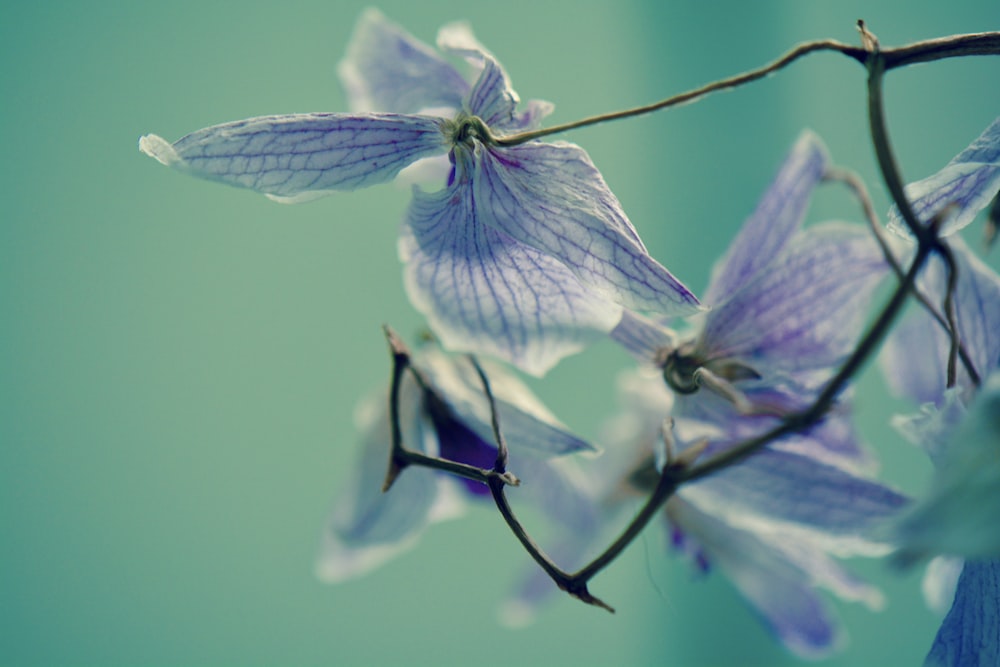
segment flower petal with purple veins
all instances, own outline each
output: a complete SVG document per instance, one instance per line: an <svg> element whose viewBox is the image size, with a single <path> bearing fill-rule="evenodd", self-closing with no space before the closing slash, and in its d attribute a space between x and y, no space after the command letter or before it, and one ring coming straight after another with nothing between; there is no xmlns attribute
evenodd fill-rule
<svg viewBox="0 0 1000 667"><path fill-rule="evenodd" d="M702 339L706 358L736 358L748 364L761 374L804 371L835 366L853 349L866 317L871 296L888 269L880 250L867 230L859 226L828 223L797 236L779 258L773 258L767 268L707 314Z"/></svg>
<svg viewBox="0 0 1000 667"><path fill-rule="evenodd" d="M146 135L140 139L140 150L168 166L186 171L196 176L254 190L284 203L303 201L337 190L350 190L390 181L405 167L422 158L446 152L448 147L440 119L416 115L315 113L260 117L205 128L185 136L172 145L156 135Z"/></svg>
<svg viewBox="0 0 1000 667"><path fill-rule="evenodd" d="M476 161L473 181L480 222L518 242L559 260L585 284L604 297L630 308L669 314L688 314L698 310L698 301L691 292L650 256L613 195L585 152L575 145L560 142L555 144L529 143L500 150L484 149L481 158Z"/></svg>
<svg viewBox="0 0 1000 667"><path fill-rule="evenodd" d="M926 667L985 667L1000 664L1000 560L966 561L958 582L953 604L938 633L925 662Z"/></svg>
<svg viewBox="0 0 1000 667"><path fill-rule="evenodd" d="M785 244L801 226L813 191L822 178L829 164L828 154L820 139L813 132L802 133L781 166L777 175L751 215L744 223L725 255L714 265L709 287L703 297L706 303L716 304L725 299L752 278L780 253Z"/></svg>
<svg viewBox="0 0 1000 667"><path fill-rule="evenodd" d="M440 107L458 110L470 86L458 70L429 46L386 18L377 9L369 8L363 12L352 34L345 58L337 69L353 112L385 111L399 113L416 113L429 108Z"/></svg>
<svg viewBox="0 0 1000 667"><path fill-rule="evenodd" d="M611 329L621 315L621 306L598 299L559 261L484 224L472 189L463 181L434 194L415 191L398 246L405 266L405 282L411 301L428 319L445 346L455 350L490 354L515 364L527 372L541 375L565 355L578 351Z"/></svg>
<svg viewBox="0 0 1000 667"><path fill-rule="evenodd" d="M762 530L767 531L765 523L793 524L807 531L818 532L835 538L841 550L849 548L843 537L856 538L856 548L864 551L875 544L860 536L894 516L909 503L906 497L879 483L855 475L834 466L821 463L812 457L786 451L764 449L739 464L684 488L685 498L697 499L700 508L734 525L746 521ZM875 553L884 553L887 547L879 545Z"/></svg>
<svg viewBox="0 0 1000 667"><path fill-rule="evenodd" d="M764 619L788 649L800 656L813 659L823 657L836 649L841 640L837 626L809 576L794 562L750 532L733 528L686 502L679 496L670 500L667 509L672 522L680 527L684 534L698 541L710 560L722 570L746 599Z"/></svg>
<svg viewBox="0 0 1000 667"><path fill-rule="evenodd" d="M925 224L948 207L955 206L955 212L947 216L940 234L948 235L967 226L976 216L1000 191L1000 117L997 117L976 140L947 164L942 170L931 176L906 186L905 193L918 220ZM896 206L892 206L888 229L904 237L910 238L910 233Z"/></svg>

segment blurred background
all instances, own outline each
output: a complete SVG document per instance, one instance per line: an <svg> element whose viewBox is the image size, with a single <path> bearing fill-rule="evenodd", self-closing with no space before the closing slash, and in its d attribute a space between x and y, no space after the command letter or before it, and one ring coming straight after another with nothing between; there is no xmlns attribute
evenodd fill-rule
<svg viewBox="0 0 1000 667"><path fill-rule="evenodd" d="M357 441L352 415L357 398L384 384L390 365L379 326L388 322L410 339L423 325L403 294L395 235L409 192L390 186L289 206L171 172L138 152L137 139L150 131L172 140L203 126L257 115L347 109L334 72L364 1L212 2L187 0L168 3L16 3L0 10L0 185L4 208L0 223L0 662L5 665L228 664L452 665L794 664L721 576L699 577L665 551L656 532L638 540L591 588L619 609L614 617L565 597L556 599L530 628L512 631L496 624L496 608L527 559L493 511L433 527L417 548L363 579L331 588L312 575L319 536L335 492L353 471ZM817 1L699 3L651 1L386 2L380 8L428 43L442 23L465 18L506 67L521 98L546 98L557 105L551 124L652 101L768 62L798 42L822 37L857 43L855 20L863 17L885 46L962 32L1000 29L996 0L944 3ZM867 140L863 68L840 56L820 53L765 81L663 114L575 132L565 137L586 147L656 257L697 292L799 132L808 126L823 136L836 162L864 176L882 213L888 208ZM890 75L886 93L891 130L905 178L915 180L938 170L1000 114L1000 58L926 64ZM840 606L852 643L827 665L919 665L939 623L919 595L920 572L893 573L881 563L861 563L858 570L880 581L890 601L882 614ZM562 420L592 438L614 407L614 376L632 361L608 343L570 359L535 386ZM860 382L859 418L891 481L914 493L925 483L930 466L884 424L898 404L887 400L875 372ZM822 189L809 218L860 220L857 207L841 189Z"/></svg>

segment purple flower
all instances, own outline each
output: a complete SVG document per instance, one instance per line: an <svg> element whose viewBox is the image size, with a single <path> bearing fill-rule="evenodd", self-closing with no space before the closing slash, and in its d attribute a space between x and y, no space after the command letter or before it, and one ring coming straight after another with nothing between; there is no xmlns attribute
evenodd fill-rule
<svg viewBox="0 0 1000 667"><path fill-rule="evenodd" d="M403 470L387 493L381 491L388 465L391 439L386 392L361 404L358 421L364 435L359 473L347 479L347 485L334 504L332 515L324 532L317 570L323 581L338 582L362 575L415 545L427 525L462 515L469 502L493 501L485 484L414 466ZM451 358L430 345L416 353L411 361L427 384L422 386L409 374L404 376L400 397L400 423L405 447L482 468L490 468L496 458L489 407L477 374L467 360ZM526 501L557 518L560 524L585 532L592 529L593 519L570 462L556 457L575 452L593 451L593 446L567 431L520 381L498 367L487 366L503 430L510 443L510 465L523 484L509 493L512 502Z"/></svg>
<svg viewBox="0 0 1000 667"><path fill-rule="evenodd" d="M399 248L410 298L448 348L494 355L540 375L564 356L578 350L616 325L624 307L667 314L688 314L697 308L697 299L649 255L628 218L585 152L574 144L532 142L504 147L497 140L536 127L552 106L535 100L518 112L518 98L501 66L462 23L443 27L437 39L442 56L371 9L362 15L340 71L356 112L268 116L214 126L189 134L172 145L154 134L142 137L139 149L167 165L206 178L256 190L276 200L290 202L386 182L422 158L447 155L450 162L445 188L434 192L417 191L405 216ZM468 79L442 55L465 59L471 75Z"/></svg>
<svg viewBox="0 0 1000 667"><path fill-rule="evenodd" d="M782 414L806 407L856 342L874 289L887 270L881 253L867 229L841 224L826 224L799 231L811 192L829 167L826 151L813 134L801 136L772 184L713 273L706 300L713 306L688 340L658 322L627 312L611 336L658 373L636 372L623 379L622 413L612 422L604 439L607 449L588 486L608 524L621 526L621 509L650 494L659 476L657 445L665 418L675 418L674 436L681 453L698 442L708 442L701 458L724 450L775 425ZM836 557L885 555L890 547L872 536L908 502L902 495L860 474L867 462L850 423L845 400L810 431L781 439L735 466L682 488L665 504L664 521L671 547L688 557L699 571L721 570L791 652L808 657L824 656L839 646L840 631L819 590L826 589L844 599L881 607L881 593L843 570ZM537 578L522 589L512 607L523 614L544 590ZM562 551L583 551L586 545L576 543Z"/></svg>
<svg viewBox="0 0 1000 667"><path fill-rule="evenodd" d="M810 196L830 166L826 150L815 135L805 132L794 146L772 184L723 257L715 265L704 302L712 307L696 325L695 332L684 337L658 322L627 312L611 336L645 363L661 368L668 384L678 393L674 414L717 425L736 439L746 439L774 427L781 416L807 407L857 343L874 292L889 268L870 231L859 225L832 222L801 229ZM867 461L846 418L847 399L842 396L840 407L810 431L817 455L837 458L841 464L864 465Z"/></svg>

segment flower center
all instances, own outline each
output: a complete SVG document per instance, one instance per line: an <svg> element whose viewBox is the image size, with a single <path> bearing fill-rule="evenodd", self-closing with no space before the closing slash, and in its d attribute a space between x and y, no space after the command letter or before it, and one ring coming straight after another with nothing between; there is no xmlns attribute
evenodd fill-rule
<svg viewBox="0 0 1000 667"><path fill-rule="evenodd" d="M698 349L695 341L687 341L674 348L664 348L661 352L658 361L662 369L664 380L670 388L679 394L692 394L698 391L704 383L703 375L698 371L708 371L714 376L728 383L751 379L761 379L760 374L751 367L736 360L723 358L717 359L706 359Z"/></svg>
<svg viewBox="0 0 1000 667"><path fill-rule="evenodd" d="M476 141L488 145L495 145L495 138L485 122L477 116L471 116L462 112L446 124L446 134L454 146L464 146L472 150Z"/></svg>

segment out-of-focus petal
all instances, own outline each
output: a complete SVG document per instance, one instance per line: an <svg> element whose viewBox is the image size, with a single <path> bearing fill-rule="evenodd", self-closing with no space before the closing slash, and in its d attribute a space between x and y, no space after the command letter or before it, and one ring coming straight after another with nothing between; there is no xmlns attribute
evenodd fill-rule
<svg viewBox="0 0 1000 667"><path fill-rule="evenodd" d="M354 112L383 111L402 113L415 113L431 107L445 107L457 110L471 86L456 69L429 46L386 18L376 9L370 8L362 13L352 35L345 57L337 70L348 95L350 109Z"/></svg>
<svg viewBox="0 0 1000 667"><path fill-rule="evenodd" d="M925 662L925 667L992 667L1000 663L1000 560L966 561L957 585L954 602L937 635Z"/></svg>
<svg viewBox="0 0 1000 667"><path fill-rule="evenodd" d="M883 553L888 549L883 545L876 545L864 535L896 514L909 502L906 497L875 481L857 476L835 466L823 464L811 457L787 451L764 449L736 465L684 488L685 499L697 499L699 507L716 517L764 533L776 531L778 524L789 524L818 534L814 538L823 542L828 538L844 556L852 548L860 552Z"/></svg>
<svg viewBox="0 0 1000 667"><path fill-rule="evenodd" d="M448 146L438 118L389 114L362 114L315 113L254 118L205 128L185 136L172 145L156 135L146 135L140 139L140 150L168 166L181 169L200 177L254 190L284 203L303 201L337 190L350 190L390 181L405 167L421 158L445 152Z"/></svg>
<svg viewBox="0 0 1000 667"><path fill-rule="evenodd" d="M400 239L400 255L405 265L405 281L410 300L428 319L433 329L448 349L493 355L512 363L527 372L541 376L564 356L578 351L611 329L621 315L621 306L597 298L567 268L551 256L526 245L485 224L471 187L465 182L458 182L438 193L415 192Z"/></svg>
<svg viewBox="0 0 1000 667"><path fill-rule="evenodd" d="M794 562L750 532L736 529L701 511L679 496L668 501L667 510L672 522L687 535L696 540L711 562L723 570L747 601L759 612L788 649L802 657L815 659L830 654L841 642L840 632L809 576Z"/></svg>
<svg viewBox="0 0 1000 667"><path fill-rule="evenodd" d="M362 406L359 426L365 431L360 467L357 474L350 476L334 504L332 513L323 533L317 571L319 578L329 582L338 582L362 575L414 546L425 527L430 523L457 517L463 508L454 493L449 493L442 477L430 470L418 468L407 470L397 478L389 492L383 493L381 489L387 471L390 440L389 422L384 394ZM416 414L419 390L411 380L407 380L401 402L406 415L401 419L406 445L423 450L427 424Z"/></svg>
<svg viewBox="0 0 1000 667"><path fill-rule="evenodd" d="M500 150L484 150L474 175L475 195L483 222L497 232L559 260L583 282L605 298L631 308L674 314L689 314L698 308L697 298L649 255L617 201L584 151L569 143L529 143Z"/></svg>
<svg viewBox="0 0 1000 667"><path fill-rule="evenodd" d="M983 208L987 206L1000 190L1000 116L977 139L939 171L929 177L906 186L905 191L914 212L919 221L925 224L948 206L955 206L955 213L948 216L941 230L941 234L950 234L967 226ZM890 211L889 229L905 237L911 236L897 209L894 205Z"/></svg>
<svg viewBox="0 0 1000 667"><path fill-rule="evenodd" d="M872 294L887 270L882 254L866 229L856 225L827 223L795 237L783 253L721 305L714 304L707 316L703 333L704 353L708 358L735 358L745 362L764 376L777 371L791 372L834 367L853 349L866 318Z"/></svg>
<svg viewBox="0 0 1000 667"><path fill-rule="evenodd" d="M711 281L704 297L705 302L713 306L725 299L745 283L755 277L759 271L775 258L802 224L812 192L821 179L829 163L827 151L819 138L813 132L802 133L783 163L774 180L751 215L745 222L726 253L714 266Z"/></svg>
<svg viewBox="0 0 1000 667"><path fill-rule="evenodd" d="M642 363L649 364L657 361L657 357L663 350L675 347L677 343L677 337L669 328L652 319L631 311L625 310L618 324L610 333L610 337L622 346Z"/></svg>
<svg viewBox="0 0 1000 667"><path fill-rule="evenodd" d="M993 373L976 397L965 418L957 429L952 428L948 444L942 450L936 461L936 471L929 492L899 523L898 532L901 549L897 557L905 562L933 554L946 554L974 558L1000 558L1000 428L1000 371Z"/></svg>

